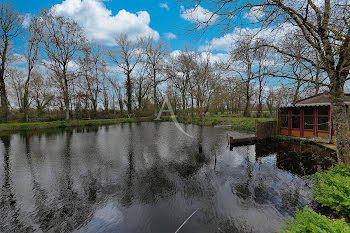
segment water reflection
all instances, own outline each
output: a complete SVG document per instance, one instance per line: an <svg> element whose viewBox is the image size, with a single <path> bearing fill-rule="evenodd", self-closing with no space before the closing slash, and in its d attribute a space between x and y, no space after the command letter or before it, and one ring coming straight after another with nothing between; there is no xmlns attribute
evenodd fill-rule
<svg viewBox="0 0 350 233"><path fill-rule="evenodd" d="M335 154L331 154L330 151L322 150L318 147L313 145L306 145L301 142L297 143L279 143L271 141L260 143L256 143L256 159L262 158L270 155L276 153L276 161L277 167L290 172L296 174L303 176L314 174L318 171L327 169L335 163L336 163L336 158Z"/></svg>
<svg viewBox="0 0 350 233"><path fill-rule="evenodd" d="M183 228L180 232L279 232L283 217L291 215L296 207L301 207L309 203L309 181L301 176L311 174L320 169L329 167L332 163L328 152L321 151L317 148L298 144L283 144L271 142L234 148L231 152L226 146L226 131L222 129L186 125L185 131L197 136L196 139L188 138L180 133L172 123L136 123L37 134L26 134L0 137L1 142L0 151L1 156L0 232L174 232L191 213L198 208L200 209ZM203 145L203 152L197 151L200 141Z"/></svg>

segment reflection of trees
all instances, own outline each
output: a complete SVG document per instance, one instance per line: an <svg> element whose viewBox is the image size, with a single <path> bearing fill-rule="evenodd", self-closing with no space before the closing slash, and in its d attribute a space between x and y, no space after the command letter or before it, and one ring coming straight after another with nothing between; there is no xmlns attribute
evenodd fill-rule
<svg viewBox="0 0 350 233"><path fill-rule="evenodd" d="M252 194L250 188L252 186L254 186L253 177L253 170L254 168L252 163L249 158L249 147L246 147L246 151L247 150L245 154L244 161L241 167L242 167L242 172L244 167L245 169L244 174L242 174L242 179L239 181L242 181L234 185L235 193L236 195L245 200L250 199Z"/></svg>
<svg viewBox="0 0 350 233"><path fill-rule="evenodd" d="M40 217L46 210L45 201L46 203L47 196L45 192L45 190L40 187L40 183L37 180L33 163L31 152L30 137L28 134L24 134L25 151L28 164L30 173L32 178L32 189L34 196L34 200L36 208L37 211L36 216ZM44 222L40 225L46 224L46 222Z"/></svg>
<svg viewBox="0 0 350 233"><path fill-rule="evenodd" d="M34 230L30 226L26 226L22 221L20 217L20 212L15 195L12 190L10 158L10 148L11 136L1 136L0 139L4 146L3 160L4 168L4 182L1 189L0 210L1 223L0 226L0 231L9 232L29 232Z"/></svg>
<svg viewBox="0 0 350 233"><path fill-rule="evenodd" d="M276 167L283 170L298 175L288 175L290 179L287 184L283 179L281 180L277 176L275 181L273 177L265 177L265 183L272 183L268 186L263 188L258 186L258 190L254 191L259 193L258 201L260 199L266 201L270 201L274 203L276 208L282 213L286 213L291 214L295 208L300 208L307 201L307 197L302 195L301 191L307 192L309 190L301 180L300 176L313 174L321 169L328 169L333 163L335 161L332 155L327 151L311 145L304 145L300 143L281 143L272 141L268 143L260 143L256 144L256 156L257 162L261 162L262 157L276 155Z"/></svg>
<svg viewBox="0 0 350 233"><path fill-rule="evenodd" d="M57 185L59 190L59 195L51 201L47 200L46 196L42 195L42 193L39 189L35 187L35 182L33 185L34 192L36 193L36 204L37 210L36 217L41 230L45 232L49 231L58 232L69 232L75 229L88 219L93 209L93 205L96 201L96 197L94 187L96 187L96 181L90 177L84 177L89 180L87 184L89 188L87 194L83 196L79 196L78 192L73 189L72 171L71 162L71 146L72 132L66 132L65 137L65 149L62 155L62 170L60 173L61 176ZM35 176L32 177L35 181Z"/></svg>
<svg viewBox="0 0 350 233"><path fill-rule="evenodd" d="M311 145L306 145L294 143L278 143L273 141L269 143L256 144L256 159L270 155L276 153L277 165L278 168L282 169L301 176L310 175L315 173L321 169L326 169L333 165L335 161L334 155L327 151Z"/></svg>
<svg viewBox="0 0 350 233"><path fill-rule="evenodd" d="M73 188L72 172L71 161L71 148L72 132L67 132L65 136L66 136L65 150L62 156L63 167L62 176L58 184L60 192L58 198L54 202L58 203L58 208L52 209L54 212L51 214L54 216L52 220L56 222L56 229L54 230L59 230L61 232L67 232L72 231L78 227L81 223L87 219L91 211L92 203L88 201L86 197L80 197L77 192Z"/></svg>
<svg viewBox="0 0 350 233"><path fill-rule="evenodd" d="M133 142L134 138L133 132L131 124L129 124L129 137L127 150L128 162L127 168L125 176L126 180L125 181L125 186L122 198L122 204L127 207L131 206L133 199L133 180L135 163Z"/></svg>
<svg viewBox="0 0 350 233"><path fill-rule="evenodd" d="M197 134L201 140L188 143L180 143L171 137L162 140L167 129L158 126L161 124L145 126L144 130L150 129L148 137L154 140L142 141L146 137L138 131L144 125L138 126L126 124L117 128L122 128L120 145L115 146L124 157L110 160L108 156L99 156L106 150L98 144L101 140L98 135L91 134L91 138L84 135L84 140L89 139L79 145L80 134L73 135L73 131L49 136L64 149L54 150L55 156L61 156L54 162L59 164L58 173L52 172L52 182L49 187L54 186L54 190L45 189L45 183L41 183L41 170L34 152L38 153L29 135L24 136L25 153L23 158L27 160L26 166L32 181L30 185L33 191L34 213L31 220L26 223L21 222L17 216L18 222L0 226L0 230L8 231L12 229L24 232L33 230L23 226L34 222L36 227L42 231L63 232L69 232L79 228L90 220L96 209L108 198L115 198L118 202L118 208L134 210L134 207L139 205L149 211L158 208L157 203L162 200L181 198L180 202L192 203L182 209L186 211L196 205L200 208L199 215L206 216L214 215L209 219L204 218L207 222L203 226L215 226L214 232L218 227L224 232L235 232L243 224L233 225L238 220L217 209L218 196L223 198L222 202L233 199L244 206L235 206L236 210L241 211L245 208L259 206L264 211L265 205L273 206L283 214L294 206L302 203L303 196L301 183L297 176L290 178L290 174L272 166L265 172L266 164L262 158L265 154L256 147L257 161L251 161L251 147L242 148L242 153L233 156L241 156L243 160L241 166L237 167L225 163L225 156L218 155L220 160L217 171L211 170L214 163L215 155L222 139L214 136L210 137L206 133L213 133L205 128L198 128ZM1 216L6 221L8 212L11 219L16 219L15 215L19 216L21 205L16 203L16 208L12 208L8 199L10 195L15 202L15 191L11 188L9 150L10 143L1 139L8 151L4 150L4 184L1 191ZM267 151L266 156L276 151L277 155L278 167L283 166L285 162L279 156L290 156L294 159L307 157L308 150L299 146L288 148L274 145L274 149ZM285 179L281 178L281 184L277 182L284 172L292 183L287 185ZM230 192L229 184L232 188L233 197L223 195L217 191ZM203 142L203 153L199 153L197 145L199 141ZM286 150L300 154L296 155L281 154ZM172 157L161 154L169 151ZM270 143L266 143L262 146L265 150ZM45 144L45 140L40 140L40 146ZM181 160L176 157L180 153L186 153L180 156ZM75 158L75 147L79 153ZM72 143L73 139L77 144L76 148ZM50 162L50 155L45 161ZM275 171L278 176L272 176ZM309 166L307 162L303 166ZM76 171L82 171L81 175Z"/></svg>

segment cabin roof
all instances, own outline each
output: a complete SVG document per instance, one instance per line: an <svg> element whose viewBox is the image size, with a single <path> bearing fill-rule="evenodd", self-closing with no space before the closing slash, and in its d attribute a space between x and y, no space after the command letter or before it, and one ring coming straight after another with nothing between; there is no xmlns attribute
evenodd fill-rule
<svg viewBox="0 0 350 233"><path fill-rule="evenodd" d="M284 107L295 107L314 106L330 106L330 95L328 91L315 95L299 100L293 105L285 106L281 106ZM345 103L346 105L350 105L350 93L344 93L345 99Z"/></svg>

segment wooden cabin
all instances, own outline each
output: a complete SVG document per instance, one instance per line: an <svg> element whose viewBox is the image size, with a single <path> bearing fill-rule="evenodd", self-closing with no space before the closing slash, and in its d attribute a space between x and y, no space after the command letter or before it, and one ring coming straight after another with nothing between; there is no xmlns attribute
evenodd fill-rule
<svg viewBox="0 0 350 233"><path fill-rule="evenodd" d="M333 132L331 120L330 103L330 97L328 91L320 94L316 95L297 101L294 105L288 106L280 107L278 111L278 124L279 134L284 135L290 136L305 137L330 137ZM345 104L347 105L347 109L348 119L350 119L350 94L345 94Z"/></svg>

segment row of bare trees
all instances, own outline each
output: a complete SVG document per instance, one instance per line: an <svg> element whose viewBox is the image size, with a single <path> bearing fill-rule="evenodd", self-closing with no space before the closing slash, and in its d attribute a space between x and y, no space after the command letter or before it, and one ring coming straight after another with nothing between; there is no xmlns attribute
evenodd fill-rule
<svg viewBox="0 0 350 233"><path fill-rule="evenodd" d="M235 42L229 58L224 62L215 62L211 53L199 53L185 46L181 51L170 53L167 45L162 41L155 42L152 38L130 38L126 35L117 36L114 47L108 48L87 40L81 27L72 19L55 15L48 11L43 11L31 17L30 22L25 28L23 24L23 17L9 3L1 3L1 34L2 44L1 51L2 57L1 82L1 122L8 121L10 108L19 111L23 121L31 120L30 113L36 108L36 113L32 118L39 118L47 111L55 110L64 113L64 117L67 121L73 116L77 118L91 118L101 110L118 114L132 113L157 115L159 104L167 93L177 111L187 115L203 117L207 112L227 112L238 113L242 111L245 116L249 116L251 111L256 108L258 117L263 116L263 110L269 109L270 115L282 103L281 99L287 100L290 95L283 97L276 92L281 89L268 90L266 78L267 65L263 63L270 52L265 48L254 50L252 46L260 42L255 40L252 34L249 39L245 37ZM20 34L25 40L25 44L15 53L15 40Z"/></svg>

